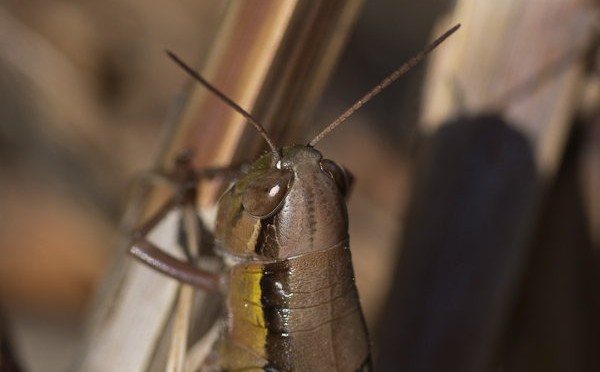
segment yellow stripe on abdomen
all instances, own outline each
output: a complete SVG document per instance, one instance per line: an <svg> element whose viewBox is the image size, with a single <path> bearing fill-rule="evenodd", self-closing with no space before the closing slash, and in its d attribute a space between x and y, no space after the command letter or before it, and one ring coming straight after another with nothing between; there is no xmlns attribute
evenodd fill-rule
<svg viewBox="0 0 600 372"><path fill-rule="evenodd" d="M231 341L243 345L261 357L266 358L266 344L267 330L263 310L261 304L262 293L260 284L263 276L263 266L259 264L246 264L233 267L231 273L231 286L228 301L228 305L230 308L230 328Z"/></svg>

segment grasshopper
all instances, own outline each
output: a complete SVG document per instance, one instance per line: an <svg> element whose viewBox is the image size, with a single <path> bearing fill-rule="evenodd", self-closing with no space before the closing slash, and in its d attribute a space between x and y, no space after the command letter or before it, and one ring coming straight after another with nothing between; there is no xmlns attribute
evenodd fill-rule
<svg viewBox="0 0 600 372"><path fill-rule="evenodd" d="M306 145L296 145L280 148L276 146L260 123L250 114L213 86L172 53L168 55L195 79L241 114L264 138L271 150L253 163L228 189L219 201L215 234L215 250L225 264L224 272L216 273L204 270L165 253L146 239L146 234L153 228L176 206L183 206L183 211L193 208L199 180L220 175L220 170L194 170L188 161L180 158L174 175L167 176L176 187L175 195L141 228L135 232L130 248L132 255L160 272L205 291L219 291L225 294L227 314L218 339L203 366L204 370L234 371L368 371L372 369L368 334L355 284L348 235L348 217L345 200L351 183L350 175L333 161L324 158L314 146L367 102L414 66L460 27L456 25L378 84Z"/></svg>

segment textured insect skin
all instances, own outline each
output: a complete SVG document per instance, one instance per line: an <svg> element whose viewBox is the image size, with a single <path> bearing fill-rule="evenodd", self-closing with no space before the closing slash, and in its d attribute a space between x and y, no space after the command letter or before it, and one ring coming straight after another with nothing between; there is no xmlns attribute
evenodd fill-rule
<svg viewBox="0 0 600 372"><path fill-rule="evenodd" d="M330 161L324 160L318 151L308 146L291 146L283 149L281 158L278 162L273 153L264 154L225 194L220 201L216 230L217 248L230 264L226 275L228 323L215 350L217 363L209 369L222 370L313 371L345 371L370 370L370 349L367 331L357 293L349 248L347 211L343 193L347 188L343 170ZM264 198L263 203L272 206L259 212L265 216L253 215L255 203Z"/></svg>
<svg viewBox="0 0 600 372"><path fill-rule="evenodd" d="M211 353L205 360L202 370L217 371L371 371L368 335L357 292L349 247L348 222L345 197L350 186L349 176L335 163L322 157L314 146L361 107L420 61L461 26L457 24L378 84L304 146L296 145L279 149L256 119L187 65L170 51L166 53L196 80L238 112L262 135L271 150L256 161L220 199L215 233L217 253L222 256L227 268L223 273L210 272L165 253L145 237L175 206L185 211L193 210L198 181L215 177L224 170L194 170L189 159L180 160L176 176L162 175L176 185L175 194L158 212L134 233L129 252L140 261L173 278L206 291L222 291L226 294L227 323Z"/></svg>

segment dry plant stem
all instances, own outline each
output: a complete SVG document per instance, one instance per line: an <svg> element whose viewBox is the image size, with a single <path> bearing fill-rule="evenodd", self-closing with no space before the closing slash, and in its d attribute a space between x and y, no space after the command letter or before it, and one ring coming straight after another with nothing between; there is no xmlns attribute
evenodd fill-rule
<svg viewBox="0 0 600 372"><path fill-rule="evenodd" d="M309 1L254 1L233 3L231 12L238 14L223 22L223 30L211 56L199 71L205 79L229 97L243 109L259 120L277 143L277 133L282 133L281 126L296 125L296 117L305 115L311 107L305 105L308 96L312 101L321 89L345 40L346 32L356 17L361 0L337 0L316 5ZM208 92L204 86L195 83L186 105L179 117L178 124L161 159L162 165L168 167L181 149L194 149L194 166L200 167L246 162L255 157L265 144L239 113ZM214 192L205 192L200 205L211 204L216 196ZM228 42L236 47L223 48Z"/></svg>
<svg viewBox="0 0 600 372"><path fill-rule="evenodd" d="M102 307L95 313L87 344L75 369L81 371L104 371L109 370L132 371L145 371L153 355L154 348L157 344L166 323L179 286L174 280L167 280L161 275L139 263L131 261L125 273L115 271L110 278L119 286L106 292L106 302L97 301L108 308ZM174 245L177 222L177 213L171 213L148 235L150 239L171 255L181 255L180 250ZM111 301L112 296L116 296L116 302Z"/></svg>
<svg viewBox="0 0 600 372"><path fill-rule="evenodd" d="M220 335L223 324L217 321L208 332L197 342L190 348L186 361L185 370L187 372L193 372L198 371L212 350L213 346Z"/></svg>
<svg viewBox="0 0 600 372"><path fill-rule="evenodd" d="M391 334L401 352L385 353L397 368L413 371L444 369L467 371L495 370L499 368L499 359L518 359L529 351L519 347L517 355L510 355L507 344L520 332L513 329L516 303L524 293L523 282L528 267L532 267L532 242L535 232L544 182L554 175L561 159L575 108L574 102L583 74L581 57L593 35L594 5L586 0L552 0L541 2L530 0L459 0L451 16L439 30L460 20L464 28L433 56L424 93L423 130L431 134L430 146L415 194L397 279L399 290L392 295L399 300L394 310L399 328L407 331L402 335ZM477 287L472 287L473 279L477 279ZM457 325L449 332L448 324Z"/></svg>
<svg viewBox="0 0 600 372"><path fill-rule="evenodd" d="M187 245L186 248L190 257L195 261L199 259L199 250L201 238L199 229L198 228L198 218L193 204L187 204L182 207L182 211L184 226L186 234L186 240Z"/></svg>
<svg viewBox="0 0 600 372"><path fill-rule="evenodd" d="M283 126L301 121L296 118L306 115L322 89L363 0L338 0L316 3L305 0L249 0L241 2L231 2L215 42L200 71L207 80L262 122L271 134L275 125ZM93 371L145 371L156 366L165 367L167 356L154 355L176 300L178 284L136 263L130 263L123 255L116 258L117 264L107 279L104 291L97 300L88 331L88 341L77 366L78 370ZM244 162L254 158L264 143L258 135L244 122L244 118L198 84L193 84L173 120L170 133L161 150L157 168L171 171L181 150L192 150L194 167L198 169ZM151 231L149 239L157 246L164 247L173 255L177 255L177 225L174 214L167 214L166 220ZM169 197L170 190L154 190L148 202L144 220ZM218 187L201 185L199 205L212 206L219 194ZM194 66L190 51L175 50ZM189 80L186 74L181 72L181 81Z"/></svg>
<svg viewBox="0 0 600 372"><path fill-rule="evenodd" d="M277 154L277 148L268 135L264 128L255 118L227 96L211 84L194 70L186 64L178 57L174 53L167 51L168 56L172 59L184 70L197 81L201 83L206 89L219 98L235 111L239 113L243 117L256 129L265 140L273 153Z"/></svg>
<svg viewBox="0 0 600 372"><path fill-rule="evenodd" d="M183 371L185 361L187 352L187 340L195 288L185 284L180 286L179 296L177 301L175 319L166 370L170 372L179 372Z"/></svg>
<svg viewBox="0 0 600 372"><path fill-rule="evenodd" d="M548 0L541 7L538 1L528 0L488 1L460 0L448 20L438 27L442 30L448 23L459 21L463 24L464 30L449 41L448 46L433 56L424 91L423 129L430 132L443 123L458 115L468 115L492 110L499 111L511 122L515 123L533 143L538 166L543 174L551 175L557 166L564 144L569 122L574 109L573 103L582 72L581 56L591 39L596 12L590 0ZM509 93L522 87L524 89L507 102L498 102ZM537 83L524 88L524 84L537 78ZM463 105L456 105L460 95L463 99ZM550 66L556 66L551 74L547 73Z"/></svg>
<svg viewBox="0 0 600 372"><path fill-rule="evenodd" d="M178 300L176 307L175 321L172 336L171 345L168 358L166 371L179 372L183 371L187 353L188 330L190 325L191 315L193 304L195 290L192 286L183 284L180 289ZM187 243L186 248L192 260L197 260L199 256L199 248L200 240L195 210L193 205L187 204L182 207L183 222L185 228Z"/></svg>

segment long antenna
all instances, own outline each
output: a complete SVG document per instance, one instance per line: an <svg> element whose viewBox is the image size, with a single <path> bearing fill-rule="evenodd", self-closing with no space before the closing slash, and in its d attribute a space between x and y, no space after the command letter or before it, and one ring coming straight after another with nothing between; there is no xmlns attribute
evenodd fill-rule
<svg viewBox="0 0 600 372"><path fill-rule="evenodd" d="M197 81L206 87L210 91L243 116L249 123L253 125L266 141L273 153L278 157L279 153L277 148L273 142L269 137L264 127L249 113L237 104L230 98L213 86L198 73L190 67L171 51L166 50L167 55L185 71Z"/></svg>
<svg viewBox="0 0 600 372"><path fill-rule="evenodd" d="M451 35L461 27L459 23L447 31L414 57L409 60L378 84L362 97L340 116L327 126L316 136L309 142L308 146L312 147L347 119L355 112L401 76L407 72L422 61L427 55L444 41Z"/></svg>

